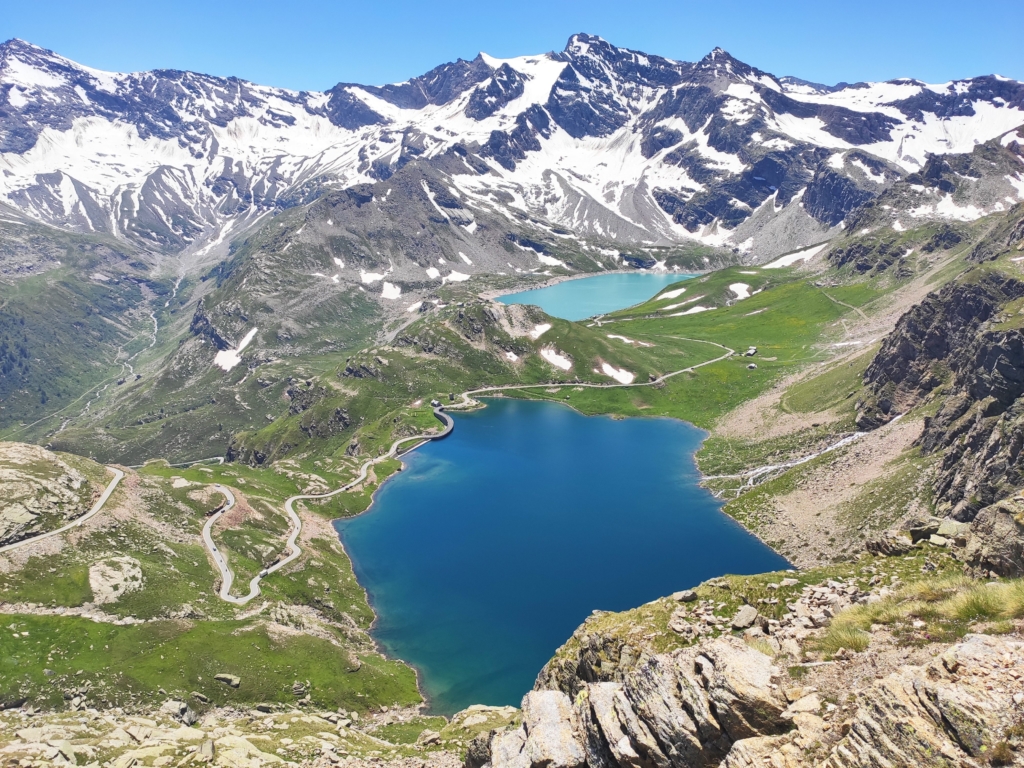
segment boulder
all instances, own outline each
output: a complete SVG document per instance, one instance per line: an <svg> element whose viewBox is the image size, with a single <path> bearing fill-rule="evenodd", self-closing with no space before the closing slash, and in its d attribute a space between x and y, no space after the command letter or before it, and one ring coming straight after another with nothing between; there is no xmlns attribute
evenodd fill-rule
<svg viewBox="0 0 1024 768"><path fill-rule="evenodd" d="M526 735L522 727L515 730L496 734L490 742L489 756L491 768L530 768L530 761L525 751ZM467 766L469 765L467 756Z"/></svg>
<svg viewBox="0 0 1024 768"><path fill-rule="evenodd" d="M219 673L214 676L215 681L221 682L233 688L238 688L241 681L239 677L228 673Z"/></svg>
<svg viewBox="0 0 1024 768"><path fill-rule="evenodd" d="M703 654L696 659L696 664L708 694L712 709L724 731L733 741L760 735L772 735L784 732L790 726L781 716L787 705L774 680L780 676L780 671L768 656L735 638L723 637L714 641Z"/></svg>
<svg viewBox="0 0 1024 768"><path fill-rule="evenodd" d="M672 598L673 599L679 602L687 603L696 601L698 597L697 593L691 589L685 590L673 593Z"/></svg>
<svg viewBox="0 0 1024 768"><path fill-rule="evenodd" d="M734 617L731 623L732 628L736 630L741 630L746 629L754 625L758 618L758 610L752 606L748 604L742 606Z"/></svg>
<svg viewBox="0 0 1024 768"><path fill-rule="evenodd" d="M440 743L441 738L440 733L425 728L419 735L416 743L422 745L435 745Z"/></svg>
<svg viewBox="0 0 1024 768"><path fill-rule="evenodd" d="M970 565L992 571L1004 576L1024 576L1024 499L1014 498L1003 500L980 510L970 526L970 533L963 557Z"/></svg>
<svg viewBox="0 0 1024 768"><path fill-rule="evenodd" d="M524 726L527 737L525 742L524 751L530 765L546 768L580 768L585 762L584 752L576 739L573 725L574 713L569 697L559 691L532 691L524 697L522 704Z"/></svg>
<svg viewBox="0 0 1024 768"><path fill-rule="evenodd" d="M868 540L865 545L868 552L876 555L887 556L899 556L910 551L915 547L913 542L904 532L886 531L879 536Z"/></svg>

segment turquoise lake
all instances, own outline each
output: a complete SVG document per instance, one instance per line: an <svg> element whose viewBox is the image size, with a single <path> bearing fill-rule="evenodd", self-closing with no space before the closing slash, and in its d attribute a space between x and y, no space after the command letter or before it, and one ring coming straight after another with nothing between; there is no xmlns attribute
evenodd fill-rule
<svg viewBox="0 0 1024 768"><path fill-rule="evenodd" d="M700 487L693 457L704 433L677 420L587 417L556 403L490 399L485 409L455 416L454 433L402 457L407 468L383 485L368 513L335 523L379 619L372 633L387 653L415 665L433 712L449 714L474 703L518 706L545 662L592 610L625 610L724 573L753 573L789 567L787 562L719 511L721 503Z"/></svg>
<svg viewBox="0 0 1024 768"><path fill-rule="evenodd" d="M631 273L612 273L562 282L546 287L501 296L496 300L508 304L532 304L540 307L550 315L572 321L576 321L635 305L647 300L669 285L691 278L696 275L677 273L655 273L638 271Z"/></svg>

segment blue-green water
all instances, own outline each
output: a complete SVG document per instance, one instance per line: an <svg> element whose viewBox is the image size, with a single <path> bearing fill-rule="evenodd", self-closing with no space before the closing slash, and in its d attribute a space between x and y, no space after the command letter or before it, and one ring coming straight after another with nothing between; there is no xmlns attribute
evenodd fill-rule
<svg viewBox="0 0 1024 768"><path fill-rule="evenodd" d="M691 274L644 272L612 273L562 282L546 287L501 296L496 300L508 304L532 304L540 307L550 315L568 320L575 321L635 305L651 298L667 286L696 276Z"/></svg>
<svg viewBox="0 0 1024 768"><path fill-rule="evenodd" d="M593 609L624 610L725 573L753 573L788 567L784 560L719 511L721 503L700 487L693 457L704 433L678 420L589 418L555 403L491 399L484 410L456 415L453 434L405 456L406 470L385 483L368 513L336 524L379 618L374 633L387 652L416 666L434 711L449 714L473 703L518 705L544 663Z"/></svg>

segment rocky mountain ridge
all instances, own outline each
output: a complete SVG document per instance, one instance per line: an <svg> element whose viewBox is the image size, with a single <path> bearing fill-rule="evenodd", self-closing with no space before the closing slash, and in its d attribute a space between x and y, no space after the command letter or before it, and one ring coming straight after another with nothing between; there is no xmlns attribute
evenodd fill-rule
<svg viewBox="0 0 1024 768"><path fill-rule="evenodd" d="M123 74L94 70L22 41L10 40L0 48L0 191L12 209L33 219L82 232L106 232L148 250L204 258L267 213L311 201L325 190L384 181L410 162L430 165L470 210L461 225L469 228L474 215L536 216L546 228L565 229L570 237L634 246L697 242L768 255L815 241L898 179L925 169L930 155L965 153L1024 124L1024 85L995 75L933 86L912 80L824 88L770 75L715 49L698 63L679 62L614 46L598 37L579 33L560 52L501 60L482 54L473 60L449 63L403 83L378 87L342 83L323 93L291 91L173 69ZM984 211L950 199L942 210L913 214L972 218ZM1011 168L998 179L1002 197L1020 198L1020 172Z"/></svg>

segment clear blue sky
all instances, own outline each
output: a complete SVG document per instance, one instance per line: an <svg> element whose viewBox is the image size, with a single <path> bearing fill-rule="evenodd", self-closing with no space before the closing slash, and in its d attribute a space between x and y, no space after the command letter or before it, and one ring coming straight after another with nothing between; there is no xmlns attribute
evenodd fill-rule
<svg viewBox="0 0 1024 768"><path fill-rule="evenodd" d="M177 0L6 0L0 16L0 40L17 36L93 67L119 71L171 68L242 77L260 83L299 89L325 89L340 81L374 84L403 80L458 57L472 58L481 50L501 58L562 49L570 33L583 31L597 34L618 45L682 60L696 60L718 45L748 63L778 75L793 75L818 82L877 80L908 76L934 82L995 72L1024 81L1024 0L862 0L847 2L796 0L647 0L516 0L509 2L346 0Z"/></svg>

